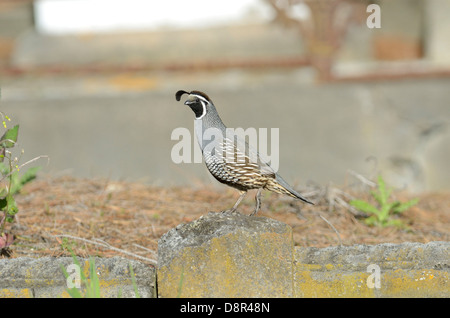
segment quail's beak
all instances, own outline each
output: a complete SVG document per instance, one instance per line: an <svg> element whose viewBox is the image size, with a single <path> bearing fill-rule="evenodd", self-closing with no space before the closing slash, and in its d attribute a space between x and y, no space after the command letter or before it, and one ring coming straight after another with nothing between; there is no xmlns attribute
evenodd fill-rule
<svg viewBox="0 0 450 318"><path fill-rule="evenodd" d="M191 103L192 105L193 101L188 99L189 100L186 100L184 104L188 106L190 106Z"/></svg>

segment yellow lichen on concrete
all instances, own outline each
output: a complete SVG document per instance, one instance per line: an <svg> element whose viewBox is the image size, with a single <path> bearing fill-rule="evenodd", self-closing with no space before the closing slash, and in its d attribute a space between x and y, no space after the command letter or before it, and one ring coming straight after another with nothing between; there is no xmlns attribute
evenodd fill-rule
<svg viewBox="0 0 450 318"><path fill-rule="evenodd" d="M61 298L71 298L70 294L66 291L68 290L64 290L61 294Z"/></svg>
<svg viewBox="0 0 450 318"><path fill-rule="evenodd" d="M161 267L158 271L158 292L161 297L292 297L292 250L290 233L283 234L267 233L261 233L256 236L242 233L232 233L219 237L213 238L206 244L196 247L185 247L178 256L174 258L168 266Z"/></svg>
<svg viewBox="0 0 450 318"><path fill-rule="evenodd" d="M449 273L445 271L429 269L417 270L410 270L398 269L400 270L391 271L384 274L381 279L381 289L384 297L450 297L450 290Z"/></svg>
<svg viewBox="0 0 450 318"><path fill-rule="evenodd" d="M344 297L348 298L355 297L375 297L374 290L369 288L366 283L369 275L368 273L354 273L324 272L319 272L304 270L297 270L294 274L294 297L307 298L340 297Z"/></svg>
<svg viewBox="0 0 450 318"><path fill-rule="evenodd" d="M39 277L36 277L36 271L31 268L30 268L26 270L24 279L25 285L31 288L32 288L36 286L36 282L39 282L38 285L43 286L41 285L48 286L53 286L55 282L54 279L43 279Z"/></svg>
<svg viewBox="0 0 450 318"><path fill-rule="evenodd" d="M371 286L366 282L371 274L362 272L353 272L345 273L337 271L323 271L305 270L305 264L300 264L296 269L294 276L294 285L295 297L316 297L320 298L325 297L450 297L450 292L449 275L446 271L432 270L427 269L423 270L406 270L402 269L386 271L380 274L380 283L379 287Z"/></svg>
<svg viewBox="0 0 450 318"><path fill-rule="evenodd" d="M33 297L32 292L32 290L28 288L21 288L23 289L17 288L7 288L5 289L0 289L0 298L31 298Z"/></svg>

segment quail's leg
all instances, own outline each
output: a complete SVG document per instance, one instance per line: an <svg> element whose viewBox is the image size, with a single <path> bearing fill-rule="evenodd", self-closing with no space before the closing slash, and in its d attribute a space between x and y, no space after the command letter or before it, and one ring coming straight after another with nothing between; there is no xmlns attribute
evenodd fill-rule
<svg viewBox="0 0 450 318"><path fill-rule="evenodd" d="M255 197L256 203L255 209L254 212L251 213L250 216L256 215L259 210L261 206L261 196L262 188L259 188L257 192Z"/></svg>
<svg viewBox="0 0 450 318"><path fill-rule="evenodd" d="M245 196L247 192L248 191L238 191L240 192L240 196L234 205L232 209L228 210L230 212L235 212L238 206ZM226 212L228 211L223 211Z"/></svg>

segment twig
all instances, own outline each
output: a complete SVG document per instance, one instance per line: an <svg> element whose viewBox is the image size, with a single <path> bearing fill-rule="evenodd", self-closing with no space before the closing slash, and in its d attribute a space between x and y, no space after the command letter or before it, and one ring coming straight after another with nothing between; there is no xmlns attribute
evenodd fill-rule
<svg viewBox="0 0 450 318"><path fill-rule="evenodd" d="M342 242L340 235L336 228L324 217L319 213L318 212L319 217L327 223L335 232L337 236L339 241L339 245L341 246L343 245Z"/></svg>
<svg viewBox="0 0 450 318"><path fill-rule="evenodd" d="M155 255L155 251L152 250L137 244L133 243L133 246L140 248L146 251L151 253L151 254Z"/></svg>
<svg viewBox="0 0 450 318"><path fill-rule="evenodd" d="M302 196L304 196L306 198L314 197L318 195L322 191L318 190L311 190L308 192L302 192Z"/></svg>
<svg viewBox="0 0 450 318"><path fill-rule="evenodd" d="M348 169L348 172L364 184L369 186L370 187L376 187L376 183L368 179L354 171L350 169Z"/></svg>
<svg viewBox="0 0 450 318"><path fill-rule="evenodd" d="M330 213L336 204L344 207L348 211L355 216L359 217L363 216L365 218L366 214L359 211L345 201L342 197L343 197L349 200L353 199L352 195L346 192L335 187L334 188L330 182L326 188L325 193L326 199L328 202L328 209ZM349 169L348 172L352 174L362 182L366 185L371 186L372 182L374 185L376 184L353 171Z"/></svg>
<svg viewBox="0 0 450 318"><path fill-rule="evenodd" d="M336 197L335 199L338 204L345 208L353 214L354 216L359 217L365 217L366 215L366 214L359 211L349 204L346 201L339 197Z"/></svg>
<svg viewBox="0 0 450 318"><path fill-rule="evenodd" d="M107 243L103 241L98 239L92 240L87 239L70 235L64 234L60 235L51 235L54 237L64 237L73 239L85 242L86 243L92 244L104 247L121 253L152 263L153 265L157 265L157 261L152 259L141 256L121 249L114 247Z"/></svg>

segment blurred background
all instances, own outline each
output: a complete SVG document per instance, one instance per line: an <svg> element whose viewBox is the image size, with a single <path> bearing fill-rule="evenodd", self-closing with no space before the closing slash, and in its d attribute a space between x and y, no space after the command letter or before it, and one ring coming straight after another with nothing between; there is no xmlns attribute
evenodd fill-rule
<svg viewBox="0 0 450 318"><path fill-rule="evenodd" d="M193 129L193 114L186 106L175 101L175 91L180 90L203 90L213 99L225 124L231 127L279 128L280 174L290 183L301 187L309 182L342 184L348 179L350 169L371 178L380 172L391 185L414 192L450 189L450 18L450 0L303 0L237 0L217 1L195 0L0 0L0 110L13 119L7 126L20 123L19 148L25 150L21 163L39 155L49 155L50 163L43 160L32 164L44 166L44 172L54 175L68 174L80 177L103 177L116 180L139 181L163 186L209 183L215 185L203 164L174 164L171 159L171 149L178 141L171 140L171 132L178 127ZM379 6L379 22L375 11L366 10L371 3Z"/></svg>

